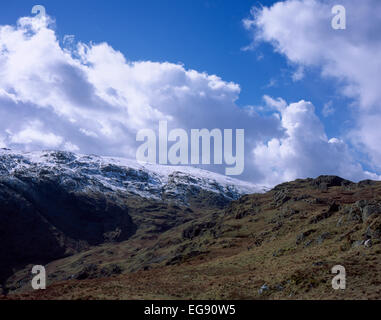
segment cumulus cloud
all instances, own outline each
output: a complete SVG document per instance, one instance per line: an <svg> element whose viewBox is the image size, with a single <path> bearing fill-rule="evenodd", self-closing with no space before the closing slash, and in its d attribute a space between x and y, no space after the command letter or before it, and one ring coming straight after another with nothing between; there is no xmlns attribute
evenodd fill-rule
<svg viewBox="0 0 381 320"><path fill-rule="evenodd" d="M197 129L245 129L245 170L241 178L270 185L289 179L320 175L324 173L341 174L346 178L361 179L369 176L352 158L347 146L340 140L327 138L311 104L303 101L289 105L281 98L276 100L266 96L264 109L273 111L270 116L260 115L261 107L239 107L236 102L240 93L240 85L222 80L218 76L187 69L182 65L166 62L130 61L121 53L106 43L94 44L76 43L74 36L66 36L63 43L59 42L49 18L20 18L16 26L0 26L0 147L5 147L28 150L57 149L86 153L134 158L137 146L136 133L141 129L150 128L156 130L160 120L167 120L170 128ZM206 167L216 171L224 171L223 166ZM295 80L302 78L302 67Z"/></svg>
<svg viewBox="0 0 381 320"><path fill-rule="evenodd" d="M52 133L42 131L42 125L39 121L35 121L30 123L23 129L15 134L13 134L9 131L11 143L25 145L29 147L33 146L35 144L43 146L47 148L56 148L60 146L63 142L63 138Z"/></svg>
<svg viewBox="0 0 381 320"><path fill-rule="evenodd" d="M280 135L278 120L272 117L265 118L248 108L239 108L236 103L240 93L240 85L225 81L218 76L187 69L182 65L165 62L161 63L148 61L128 61L124 55L106 43L94 44L76 43L74 35L65 36L63 43L59 42L48 18L34 18L24 17L14 26L0 26L0 129L1 145L19 149L61 149L106 155L134 158L137 146L136 133L141 129L150 128L156 130L160 120L167 120L170 128L182 128L186 130L207 128L234 129L246 129L247 145L253 147L257 141L267 137Z"/></svg>
<svg viewBox="0 0 381 320"><path fill-rule="evenodd" d="M356 162L346 144L341 140L337 138L328 138L322 124L316 115L314 106L309 102L303 100L289 105L282 99L275 100L270 97L266 96L265 100L269 108L276 110L279 115L282 127L285 131L284 137L280 138L274 138L267 142L258 144L253 151L255 166L264 174L263 183L268 185L272 185L286 181L290 181L302 177L315 177L322 174L335 175L339 175L345 178L357 181L367 178L370 179L379 179L377 175L364 171L361 165Z"/></svg>
<svg viewBox="0 0 381 320"><path fill-rule="evenodd" d="M376 125L381 119L381 93L379 89L381 81L381 60L379 56L381 49L381 2L377 0L345 0L340 2L346 8L347 18L347 30L335 30L330 26L333 15L331 11L333 6L338 2L334 0L287 0L276 3L270 7L253 8L251 17L244 21L246 28L252 32L254 43L264 41L272 44L275 50L286 57L292 65L296 64L297 68L314 67L320 68L323 77L329 77L337 80L341 93L345 96L353 99L356 110L357 127L349 135L361 150L368 154L375 168L381 169L381 154L379 150L380 132ZM327 108L326 116L331 113L331 109Z"/></svg>

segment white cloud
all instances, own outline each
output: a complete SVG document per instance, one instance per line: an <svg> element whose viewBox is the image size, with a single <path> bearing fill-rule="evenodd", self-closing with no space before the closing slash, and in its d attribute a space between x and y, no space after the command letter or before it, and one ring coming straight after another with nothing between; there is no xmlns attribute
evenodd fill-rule
<svg viewBox="0 0 381 320"><path fill-rule="evenodd" d="M28 146L37 145L41 146L45 148L57 148L62 145L63 138L54 134L50 132L44 132L41 124L38 120L30 123L23 129L15 134L11 135L10 142L14 144L19 144Z"/></svg>
<svg viewBox="0 0 381 320"><path fill-rule="evenodd" d="M253 43L263 41L271 43L276 51L286 56L289 62L302 68L307 67L317 67L321 69L322 76L337 79L341 94L353 99L357 107L355 118L358 126L350 134L362 149L358 150L368 153L373 165L380 170L381 166L381 160L379 148L379 130L376 126L368 123L381 118L381 61L380 57L381 47L381 0L346 0L341 3L346 8L347 18L347 30L334 30L331 26L331 21L334 16L331 12L332 7L337 4L337 0L287 0L276 3L272 6L253 9L251 17L244 21L245 27L253 33ZM332 109L326 108L326 115L332 114Z"/></svg>
<svg viewBox="0 0 381 320"><path fill-rule="evenodd" d="M324 117L328 117L334 114L335 112L335 110L333 106L333 102L332 101L328 101L330 102L325 103L323 107L322 114L323 112Z"/></svg>
<svg viewBox="0 0 381 320"><path fill-rule="evenodd" d="M79 131L85 135L89 137L93 137L96 138L99 136L94 132L89 130L83 129L85 128L80 128Z"/></svg>
<svg viewBox="0 0 381 320"><path fill-rule="evenodd" d="M279 112L282 126L285 131L284 137L280 138L274 138L266 143L260 143L253 151L255 164L259 171L263 173L263 178L262 183L272 185L286 181L290 181L302 177L315 177L319 175L326 174L340 175L345 178L357 181L362 179L371 178L376 179L381 177L364 171L361 166L352 157L347 145L342 140L335 138L328 139L325 133L324 128L318 117L316 116L314 107L310 102L302 101L288 105L281 99L275 100L269 97L265 97L268 107Z"/></svg>
<svg viewBox="0 0 381 320"><path fill-rule="evenodd" d="M148 61L128 61L122 53L114 49L106 43L94 44L75 43L75 36L65 36L63 45L60 44L53 29L49 27L49 21L33 18L21 18L16 26L0 26L0 134L3 138L3 145L13 148L30 150L53 148L105 155L121 156L134 158L137 146L136 135L138 130L146 128L156 129L160 120L168 120L170 128L199 129L204 128L237 129L246 128L247 144L252 147L261 139L280 135L278 120L272 117L268 118L260 117L257 113L237 107L236 102L240 93L240 85L225 81L217 76L186 69L183 65L166 62L160 63Z"/></svg>
<svg viewBox="0 0 381 320"><path fill-rule="evenodd" d="M78 152L80 150L78 146L75 145L70 142L66 142L63 147L63 150L71 152Z"/></svg>
<svg viewBox="0 0 381 320"><path fill-rule="evenodd" d="M7 146L5 143L4 138L2 137L0 137L0 148L6 148Z"/></svg>
<svg viewBox="0 0 381 320"><path fill-rule="evenodd" d="M268 84L264 86L265 89L272 88L277 86L277 80L273 78L271 79L270 80Z"/></svg>
<svg viewBox="0 0 381 320"><path fill-rule="evenodd" d="M303 79L305 74L304 69L302 66L299 66L295 72L294 72L292 76L292 80L295 82L299 81Z"/></svg>
<svg viewBox="0 0 381 320"><path fill-rule="evenodd" d="M246 167L243 179L272 184L295 177L300 178L319 175L323 173L342 174L346 177L360 179L368 176L352 159L346 145L341 141L328 139L321 124L315 116L312 105L306 102L289 105L282 99L275 100L265 96L266 107L274 111L273 115L265 117L258 114L255 107L239 108L236 103L240 93L240 85L225 81L217 76L186 69L183 65L166 62L160 63L148 61L128 61L124 55L107 44L76 44L73 36L66 37L64 45L60 45L55 33L45 21L34 18L21 18L16 26L0 26L0 146L27 150L56 149L134 158L137 146L135 137L138 130L145 128L156 129L160 120L168 120L170 128L197 129L205 128L236 129L245 128ZM206 168L218 171L223 170L224 166Z"/></svg>

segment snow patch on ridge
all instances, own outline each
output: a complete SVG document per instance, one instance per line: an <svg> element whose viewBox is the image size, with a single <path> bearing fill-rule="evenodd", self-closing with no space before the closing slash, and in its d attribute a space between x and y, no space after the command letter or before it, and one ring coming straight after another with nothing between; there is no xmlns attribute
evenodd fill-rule
<svg viewBox="0 0 381 320"><path fill-rule="evenodd" d="M245 194L266 192L266 188L236 179L193 167L177 166L169 166L150 164L140 164L134 160L112 157L104 157L93 155L85 155L59 151L26 152L14 151L7 149L0 149L0 175L13 175L22 172L23 175L37 176L43 171L60 176L69 176L79 180L83 179L86 188L94 188L101 190L119 191L130 194L137 195L145 198L162 199L164 194L169 194L173 197L181 199L185 192L190 190L199 189L223 195L227 199L234 200Z"/></svg>

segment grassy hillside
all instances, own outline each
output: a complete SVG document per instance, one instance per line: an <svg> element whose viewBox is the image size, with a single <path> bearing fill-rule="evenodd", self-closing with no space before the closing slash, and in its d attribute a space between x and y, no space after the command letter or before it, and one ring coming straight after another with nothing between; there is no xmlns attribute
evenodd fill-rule
<svg viewBox="0 0 381 320"><path fill-rule="evenodd" d="M49 276L47 291L30 291L30 266L16 273L7 283L11 291L7 298L14 299L381 299L381 182L366 181L356 184L336 177L324 176L317 179L299 180L283 184L264 194L249 195L224 206L204 207L199 203L187 208L141 204L135 204L135 210L129 210L135 224L139 224L139 219L144 219L146 228L139 231L127 241L116 243L106 243L83 252L49 263L46 270ZM347 274L347 289L338 291L333 290L331 268L335 265L345 266Z"/></svg>

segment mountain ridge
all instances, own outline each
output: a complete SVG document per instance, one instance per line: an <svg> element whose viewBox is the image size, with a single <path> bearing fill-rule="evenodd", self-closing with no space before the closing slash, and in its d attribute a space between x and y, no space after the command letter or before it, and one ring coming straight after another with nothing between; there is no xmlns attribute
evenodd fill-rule
<svg viewBox="0 0 381 320"><path fill-rule="evenodd" d="M266 192L243 195L231 201L220 194L185 183L188 190L181 201L173 202L171 198L145 198L123 194L117 190L90 188L89 192L78 192L76 185L65 180L65 173L51 176L49 172L42 172L41 179L37 179L32 169L32 180L18 175L4 175L22 182L4 184L0 179L0 211L2 220L9 229L0 224L1 252L13 258L12 253L20 245L18 261L2 259L2 289L6 299L349 299L358 298L379 299L381 295L381 182L368 180L355 183L336 176L322 176L283 183ZM44 264L48 277L48 289L43 291L30 291L31 269L34 264ZM334 291L331 285L332 276L331 268L336 265L345 266L348 276L348 290ZM37 205L51 201L49 207ZM66 221L59 218L68 215L70 219ZM37 227L37 232L27 233ZM24 182L31 188L25 189Z"/></svg>
<svg viewBox="0 0 381 320"><path fill-rule="evenodd" d="M0 262L0 282L3 282L17 270L32 262L44 264L50 261L75 254L104 243L125 241L133 236L144 237L152 233L163 232L196 217L191 208L206 209L221 208L231 201L237 199L244 194L261 190L258 186L203 170L186 167L170 167L147 164L142 165L133 160L77 154L63 151L23 152L0 149L0 218L2 222L0 226L0 250L3 256Z"/></svg>
<svg viewBox="0 0 381 320"><path fill-rule="evenodd" d="M56 170L56 173L77 174L94 179L105 191L109 190L114 191L126 191L139 196L159 199L161 193L177 193L174 187L175 183L186 183L197 186L208 191L224 194L228 199L233 200L244 194L266 191L268 188L201 169L183 166L168 166L152 164L140 164L136 161L124 158L77 154L72 152L62 151L27 152L13 151L9 149L0 149L0 175L12 175L21 170L35 170L37 174L44 170ZM187 176L194 178L186 180Z"/></svg>

